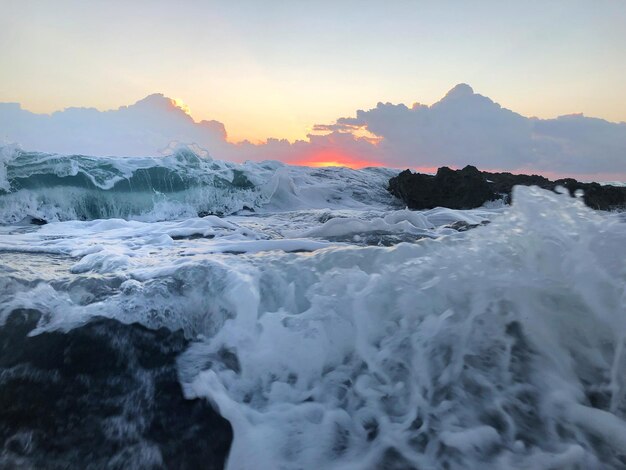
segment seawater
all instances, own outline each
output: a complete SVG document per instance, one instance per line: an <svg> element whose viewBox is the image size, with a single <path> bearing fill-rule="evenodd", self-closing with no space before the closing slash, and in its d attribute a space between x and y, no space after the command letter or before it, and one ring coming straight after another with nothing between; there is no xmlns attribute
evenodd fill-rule
<svg viewBox="0 0 626 470"><path fill-rule="evenodd" d="M5 148L0 178L0 325L16 311L36 311L41 315L28 335L68 334L102 317L127 325L138 323L151 331L183 331L185 348L176 353L175 372L184 398L206 400L233 428L227 468L336 469L412 468L619 468L626 465L626 250L626 226L623 214L594 212L577 199L533 188L516 187L512 206L495 205L468 211L442 209L407 211L385 191L393 169L313 169L268 162L238 165L203 158L185 149L169 157L133 159L49 155ZM130 445L116 463L148 468L163 463L163 448L153 444L134 454ZM46 462L46 455L34 449L19 462ZM32 217L49 221L41 227L27 224Z"/></svg>

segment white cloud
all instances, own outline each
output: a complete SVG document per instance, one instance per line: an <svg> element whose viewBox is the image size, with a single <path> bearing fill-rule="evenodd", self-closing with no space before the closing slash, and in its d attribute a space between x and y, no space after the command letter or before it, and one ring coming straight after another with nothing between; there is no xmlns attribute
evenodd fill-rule
<svg viewBox="0 0 626 470"><path fill-rule="evenodd" d="M268 139L265 144L229 143L224 125L216 121L196 122L170 99L159 94L151 95L132 105L109 111L100 111L90 108L71 108L48 115L34 114L13 103L0 103L0 129L5 140L19 143L26 149L50 152L98 155L155 155L174 141L195 144L207 149L214 158L238 161L272 159L289 162L340 161L370 162L397 167L426 167L475 165L482 169L543 172L561 175L612 176L619 178L626 176L626 123L612 123L604 120L575 115L543 120L521 116L476 93L467 84L456 85L442 100L430 106L416 104L410 107L382 102L368 111L358 110L355 117L341 118L330 124L317 124L307 140L290 143L286 140ZM372 133L379 139L370 139Z"/></svg>
<svg viewBox="0 0 626 470"><path fill-rule="evenodd" d="M153 94L130 106L123 106L116 110L102 112L92 108L71 108L48 115L41 115L22 110L18 104L0 104L0 125L5 139L20 143L25 149L63 153L79 153L91 155L122 155L126 156L153 155L160 149L166 147L172 140L189 141L197 140L208 145L224 141L226 136L224 126L216 121L204 121L197 123L171 100L159 94Z"/></svg>

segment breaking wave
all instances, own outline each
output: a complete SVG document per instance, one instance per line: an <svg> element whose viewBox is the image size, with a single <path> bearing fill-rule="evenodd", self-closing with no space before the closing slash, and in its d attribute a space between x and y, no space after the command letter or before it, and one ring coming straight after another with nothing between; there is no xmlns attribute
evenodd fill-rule
<svg viewBox="0 0 626 470"><path fill-rule="evenodd" d="M423 213L387 209L380 213L310 209L317 197L329 195L311 183L311 195L297 182L295 190L284 185L265 196L266 203L292 207L309 204L307 210L254 217L233 216L152 223L118 220L84 222L70 221L2 236L0 319L21 308L43 313L33 334L77 329L93 318L106 317L125 323L139 322L149 328L183 329L190 344L177 358L178 377L187 398L208 399L233 427L234 437L227 465L230 469L265 468L287 469L468 468L618 468L626 465L626 258L626 224L620 214L594 212L577 199L533 188L516 187L512 206L496 211L439 211ZM412 235L414 242L383 246L359 246L352 237L382 231ZM239 195L264 184L244 165L251 189L233 186L231 167L202 174L221 175ZM115 182L109 175L88 183L104 193L137 176L136 169ZM464 232L439 228L455 219L474 223L487 219L492 223ZM385 173L343 173L354 180L352 188L369 178L372 187ZM279 177L312 181L315 169L296 169ZM17 178L18 170L9 164L9 181L50 181L51 176ZM271 180L282 166L259 163L260 172ZM368 202L355 191L343 203L354 206ZM164 161L191 158L192 165L215 165L180 154ZM31 262L6 258L12 252ZM378 191L369 204L380 204ZM48 269L34 269L41 262Z"/></svg>
<svg viewBox="0 0 626 470"><path fill-rule="evenodd" d="M238 164L210 159L185 147L176 148L171 155L163 157L92 157L80 155L62 155L23 151L18 146L0 147L0 223L16 223L27 217L53 221L119 218L152 221L195 216L199 214L229 214L245 209L257 209L263 207L298 209L304 207L350 207L381 203L389 204L392 198L384 189L393 170L367 169L359 172L343 168L316 169L290 166L274 161Z"/></svg>

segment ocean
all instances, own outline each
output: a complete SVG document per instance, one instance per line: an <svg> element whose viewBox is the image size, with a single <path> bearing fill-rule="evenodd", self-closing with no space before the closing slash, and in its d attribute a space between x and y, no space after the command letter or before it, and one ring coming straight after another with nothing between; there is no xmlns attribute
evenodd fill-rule
<svg viewBox="0 0 626 470"><path fill-rule="evenodd" d="M213 160L184 147L167 157L140 158L69 156L29 152L5 145L0 153L0 468L429 469L579 469L626 468L626 218L623 213L591 211L579 199L531 187L515 187L511 206L495 202L480 209L409 211L385 189L396 169L303 168L272 161L237 164Z"/></svg>

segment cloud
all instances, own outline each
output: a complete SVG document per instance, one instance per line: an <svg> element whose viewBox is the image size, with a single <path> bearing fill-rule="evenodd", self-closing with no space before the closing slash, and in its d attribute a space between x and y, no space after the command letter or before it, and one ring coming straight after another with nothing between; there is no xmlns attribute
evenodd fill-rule
<svg viewBox="0 0 626 470"><path fill-rule="evenodd" d="M102 112L92 108L69 108L49 115L35 114L22 109L19 104L0 104L0 128L4 139L20 143L25 149L63 153L78 153L92 155L122 155L126 156L153 155L160 149L165 147L172 141L195 142L211 146L215 143L225 142L226 132L223 124L216 121L202 121L197 123L182 109L176 106L174 101L159 94L153 94L130 106L123 106L116 110Z"/></svg>
<svg viewBox="0 0 626 470"><path fill-rule="evenodd" d="M330 124L316 124L307 139L294 142L270 138L262 144L228 142L225 126L217 121L195 121L177 102L159 94L150 95L134 104L110 111L100 111L90 108L71 108L48 115L33 114L14 103L0 103L0 128L5 140L20 143L25 149L64 153L80 153L94 155L154 155L167 148L172 141L195 144L207 149L214 158L237 161L270 159L302 164L343 162L353 166L382 165L395 167L432 168L444 165L458 167L471 164L487 170L534 171L551 175L626 178L626 123L615 123L579 115L562 116L555 119L528 118L502 107L488 98L474 92L468 84L454 86L439 102L429 106L416 103L410 107L403 104L379 103L374 109L357 111L355 117L343 117Z"/></svg>
<svg viewBox="0 0 626 470"><path fill-rule="evenodd" d="M585 117L581 115L562 116L555 119L528 118L502 107L488 98L474 92L469 85L461 84L450 90L443 99L431 106L415 104L410 108L402 104L379 103L376 107L367 111L358 110L355 117L338 119L336 123L341 126L361 126L382 138L378 146L378 158L390 166L411 167L426 167L446 165L460 167L469 164L485 169L519 171L533 171L558 175L596 175L625 177L626 173L626 123L613 123L600 119Z"/></svg>
<svg viewBox="0 0 626 470"><path fill-rule="evenodd" d="M312 127L314 132L351 132L363 127L360 125L339 122L347 119L345 118L339 120L333 124L316 124Z"/></svg>
<svg viewBox="0 0 626 470"><path fill-rule="evenodd" d="M431 106L415 105L410 108L404 105L398 105L378 103L377 107L368 111L358 111L355 119L342 119L340 123L364 126L371 132L383 138L381 145L391 164L403 166L431 166L445 163L452 166L463 166L471 163L480 167L517 168L521 161L527 162L534 159L531 142L532 127L527 118L505 109L487 98L474 93L468 85L457 85L440 101Z"/></svg>

